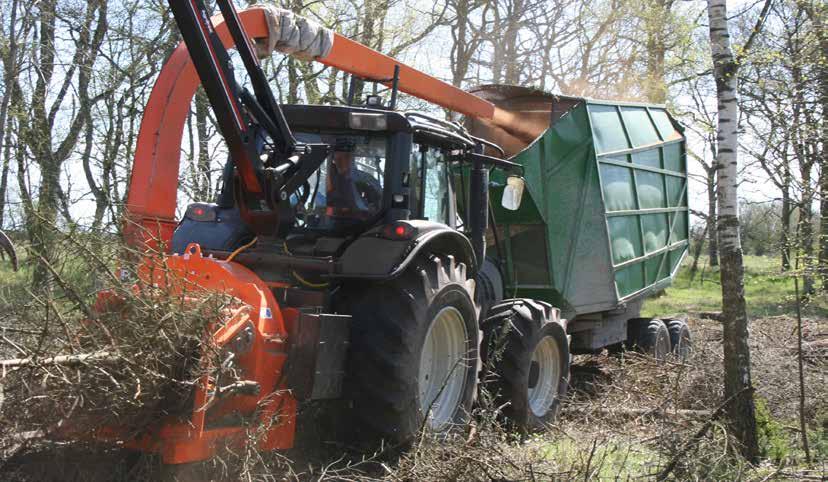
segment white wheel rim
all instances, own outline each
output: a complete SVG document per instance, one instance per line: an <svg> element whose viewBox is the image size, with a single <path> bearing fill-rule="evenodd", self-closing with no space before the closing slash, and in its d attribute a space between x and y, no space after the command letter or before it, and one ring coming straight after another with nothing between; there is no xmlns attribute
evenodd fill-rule
<svg viewBox="0 0 828 482"><path fill-rule="evenodd" d="M532 364L538 367L537 380L535 386L528 389L528 399L530 409L535 416L541 418L547 415L557 398L561 372L560 359L560 351L556 340L550 336L546 336L537 344L532 355Z"/></svg>
<svg viewBox="0 0 828 482"><path fill-rule="evenodd" d="M434 431L443 431L454 418L462 397L466 380L467 363L466 356L468 336L462 314L455 307L445 307L434 318L427 332L421 352L419 379L419 388L420 408L428 417L428 428Z"/></svg>

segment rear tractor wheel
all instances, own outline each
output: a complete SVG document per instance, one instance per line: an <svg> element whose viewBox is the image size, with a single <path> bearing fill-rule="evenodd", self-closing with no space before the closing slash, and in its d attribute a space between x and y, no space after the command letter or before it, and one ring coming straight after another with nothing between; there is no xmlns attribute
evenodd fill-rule
<svg viewBox="0 0 828 482"><path fill-rule="evenodd" d="M679 319L667 319L665 321L669 332L672 348L672 352L680 362L684 362L689 359L692 349L692 338L690 329L686 321Z"/></svg>
<svg viewBox="0 0 828 482"><path fill-rule="evenodd" d="M567 336L563 325L557 321L557 312L548 304L534 300L519 299L505 301L493 307L483 325L486 336L486 368L490 371L485 378L487 387L495 397L497 406L505 404L504 413L509 421L522 432L541 430L556 418L568 387L570 356Z"/></svg>
<svg viewBox="0 0 828 482"><path fill-rule="evenodd" d="M383 440L397 444L409 443L421 428L438 433L466 423L474 403L480 363L478 353L481 336L477 323L478 310L474 302L474 281L467 278L465 264L455 262L454 257L433 255L419 260L415 268L393 281L368 285L346 287L340 296L353 318L348 373L348 383L358 430L366 442L373 443Z"/></svg>

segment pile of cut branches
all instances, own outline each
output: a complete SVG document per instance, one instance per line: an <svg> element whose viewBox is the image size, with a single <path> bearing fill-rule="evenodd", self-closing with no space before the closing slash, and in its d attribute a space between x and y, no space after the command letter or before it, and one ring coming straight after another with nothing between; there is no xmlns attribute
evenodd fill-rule
<svg viewBox="0 0 828 482"><path fill-rule="evenodd" d="M227 294L202 291L194 286L184 286L175 293L138 280L133 255L117 245L93 248L68 235L63 241L71 257L48 262L49 288L39 289L30 287L4 288L0 296L3 312L1 325L0 380L4 393L0 400L0 451L19 450L23 441L67 437L78 440L103 429L120 438L140 435L167 417L188 418L193 410L193 388L203 376L213 377L221 367L221 352L211 341L209 334L237 302ZM121 266L116 275L113 266Z"/></svg>

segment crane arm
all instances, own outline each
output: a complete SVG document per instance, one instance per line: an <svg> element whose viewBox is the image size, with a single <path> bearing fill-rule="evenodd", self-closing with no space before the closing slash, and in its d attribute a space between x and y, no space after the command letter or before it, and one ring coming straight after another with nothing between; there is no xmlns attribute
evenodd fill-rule
<svg viewBox="0 0 828 482"><path fill-rule="evenodd" d="M226 49L217 35L203 0L173 0L169 3L185 44L215 113L219 127L242 179L248 190L254 193L262 193L263 189L259 178L255 146L256 136L249 132L249 117L242 108L241 92L230 67L230 58Z"/></svg>
<svg viewBox="0 0 828 482"><path fill-rule="evenodd" d="M182 43L170 57L159 74L145 109L137 142L126 207L127 216L124 228L125 239L134 246L160 248L168 243L177 224L176 211L182 137L191 101L201 81L186 44ZM323 55L313 56L314 60L368 79L388 79L392 77L395 65L401 67L398 87L401 91L455 111L488 122L510 125L509 114L483 99L401 63L392 58L337 34L333 34L332 44ZM238 13L238 21L246 37L261 42L274 37L266 7L256 6ZM230 27L222 15L211 18L211 40L208 46L217 47L216 38L225 50L236 44ZM184 4L191 0L171 0L171 4Z"/></svg>

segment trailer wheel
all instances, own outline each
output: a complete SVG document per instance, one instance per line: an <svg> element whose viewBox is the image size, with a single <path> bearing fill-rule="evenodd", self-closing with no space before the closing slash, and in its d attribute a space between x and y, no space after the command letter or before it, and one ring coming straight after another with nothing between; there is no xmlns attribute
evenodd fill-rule
<svg viewBox="0 0 828 482"><path fill-rule="evenodd" d="M651 318L635 318L628 321L628 333L627 346L650 356L659 362L663 362L670 355L672 346L670 339L670 333L666 325L662 320Z"/></svg>
<svg viewBox="0 0 828 482"><path fill-rule="evenodd" d="M467 422L475 399L480 362L478 354L481 337L477 322L478 311L474 302L474 281L467 278L465 265L454 261L452 256L430 256L419 261L414 269L391 282L346 286L340 296L353 317L347 388L353 401L356 429L369 444L384 440L398 444L407 444L423 428L433 432L443 432Z"/></svg>
<svg viewBox="0 0 828 482"><path fill-rule="evenodd" d="M570 365L570 356L567 336L562 325L553 321L550 315L552 307L542 302L521 299L505 301L493 307L484 323L486 366L489 371L485 376L486 386L495 396L497 406L505 404L504 413L509 421L524 433L545 428L546 424L554 420L560 411L561 402L567 391Z"/></svg>
<svg viewBox="0 0 828 482"><path fill-rule="evenodd" d="M690 329L688 325L685 321L676 319L665 320L669 332L672 348L672 353L682 362L686 361L689 357L692 350L692 338Z"/></svg>

